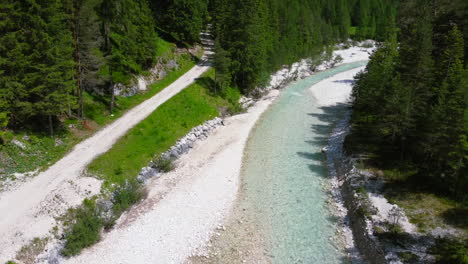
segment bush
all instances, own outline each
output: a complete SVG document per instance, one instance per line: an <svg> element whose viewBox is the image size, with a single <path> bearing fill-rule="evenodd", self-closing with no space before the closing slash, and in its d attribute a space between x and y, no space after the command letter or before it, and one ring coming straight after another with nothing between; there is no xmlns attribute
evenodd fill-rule
<svg viewBox="0 0 468 264"><path fill-rule="evenodd" d="M116 221L121 215L125 211L145 197L145 193L141 187L140 184L135 181L127 181L124 186L114 191L112 200L113 204L113 211L112 216L109 220L104 223L104 228L107 230L113 227Z"/></svg>
<svg viewBox="0 0 468 264"><path fill-rule="evenodd" d="M172 171L175 167L173 159L160 156L154 162L153 168L160 170L158 171L167 172Z"/></svg>
<svg viewBox="0 0 468 264"><path fill-rule="evenodd" d="M66 242L64 247L61 252L62 255L67 256L72 256L76 255L80 253L82 249L90 246L94 244L100 240L100 233L104 224L100 217L97 209L96 208L95 201L86 199L81 207L77 208L72 211L73 218L75 219L74 224L65 232L65 236Z"/></svg>

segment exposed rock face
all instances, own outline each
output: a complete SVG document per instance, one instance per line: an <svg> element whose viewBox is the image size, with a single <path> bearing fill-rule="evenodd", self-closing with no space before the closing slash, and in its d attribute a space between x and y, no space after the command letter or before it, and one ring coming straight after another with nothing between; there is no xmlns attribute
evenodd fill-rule
<svg viewBox="0 0 468 264"><path fill-rule="evenodd" d="M141 75L136 77L131 81L129 85L125 85L120 83L114 84L114 91L115 95L125 97L133 96L141 91L147 90L147 87L153 83L164 78L167 74L167 70L171 71L179 69L179 66L176 60L172 59L166 63L158 62L154 67L149 70L149 75L145 76Z"/></svg>

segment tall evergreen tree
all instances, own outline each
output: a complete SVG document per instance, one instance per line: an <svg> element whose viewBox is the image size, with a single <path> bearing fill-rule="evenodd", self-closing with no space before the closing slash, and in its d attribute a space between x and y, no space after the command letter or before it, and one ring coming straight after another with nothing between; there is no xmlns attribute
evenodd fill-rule
<svg viewBox="0 0 468 264"><path fill-rule="evenodd" d="M72 94L75 88L72 80L74 64L73 59L73 45L71 33L67 27L67 16L62 2L58 0L50 1L32 1L25 2L8 1L4 3L9 10L4 27L6 45L1 52L1 57L8 59L2 66L3 75L2 88L6 90L1 93L6 94L13 124L17 124L34 117L41 119L46 118L51 134L53 133L54 120L57 116L69 111L76 104Z"/></svg>
<svg viewBox="0 0 468 264"><path fill-rule="evenodd" d="M199 41L199 34L205 27L208 14L208 0L152 0L152 8L156 18L157 25L162 31L171 36L179 43L188 43L189 45Z"/></svg>

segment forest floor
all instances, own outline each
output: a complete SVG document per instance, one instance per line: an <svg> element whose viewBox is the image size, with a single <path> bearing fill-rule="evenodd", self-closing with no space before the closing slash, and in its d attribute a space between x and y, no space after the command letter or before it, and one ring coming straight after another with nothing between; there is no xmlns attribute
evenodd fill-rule
<svg viewBox="0 0 468 264"><path fill-rule="evenodd" d="M151 114L155 109L188 86L197 78L210 68L210 64L205 59L212 54L208 50L200 63L164 89L152 97L127 112L121 117L84 141L76 145L73 150L45 171L36 176L16 189L0 193L0 211L3 215L0 219L0 262L2 263L14 257L18 250L34 238L46 235L50 232L56 223L55 218L60 216L69 208L79 205L83 199L99 193L101 182L94 178L83 175L83 170L96 157L110 149L114 143L130 129Z"/></svg>

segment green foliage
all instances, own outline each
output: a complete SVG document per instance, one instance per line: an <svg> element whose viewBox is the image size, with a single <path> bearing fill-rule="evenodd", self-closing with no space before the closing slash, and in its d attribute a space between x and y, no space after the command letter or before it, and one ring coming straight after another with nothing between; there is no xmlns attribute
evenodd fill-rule
<svg viewBox="0 0 468 264"><path fill-rule="evenodd" d="M270 73L286 64L290 64L304 57L317 57L328 47L332 48L335 42L346 40L350 35L350 31L359 38L373 38L379 35L378 39L384 39L387 34L387 30L377 31L377 24L390 29L395 19L394 5L391 1L375 0L340 0L324 1L310 0L302 1L296 0L292 1L240 0L229 1L223 0L212 0L211 5L213 21L213 32L216 38L215 49L217 54L215 58L215 66L218 71L217 81L226 86L230 85L240 87L243 93L248 93L257 86L262 85L267 81Z"/></svg>
<svg viewBox="0 0 468 264"><path fill-rule="evenodd" d="M221 95L228 103L228 112L231 114L235 114L240 112L243 111L242 107L239 103L241 96L239 89L237 89L232 87L228 87L223 90L223 91Z"/></svg>
<svg viewBox="0 0 468 264"><path fill-rule="evenodd" d="M7 176L12 173L16 172L21 173L32 171L38 168L44 169L59 159L84 138L90 135L93 131L83 127L81 120L71 119L65 120L65 125L73 124L76 128L75 130L78 134L62 131L56 134L54 138L40 133L36 134L21 132L5 131L3 135L5 142L1 150L0 168L4 169ZM96 122L98 126L93 129L106 125L121 116L128 110L145 100L155 95L193 67L194 63L189 56L183 54L174 58L179 63L179 69L169 72L164 79L149 86L148 90L143 93L138 94L131 97L120 97L116 98L116 105L113 117L109 112L107 103L110 97L96 95L92 95L88 92L84 92L84 116L87 118ZM22 149L9 142L15 138L26 144L27 149ZM23 140L23 136L28 136L30 140ZM61 142L64 144L56 144L56 140Z"/></svg>
<svg viewBox="0 0 468 264"><path fill-rule="evenodd" d="M113 195L113 205L114 203L113 210L115 215L119 215L129 208L134 204L141 200L145 196L141 189L140 185L135 181L127 181L122 188L116 190Z"/></svg>
<svg viewBox="0 0 468 264"><path fill-rule="evenodd" d="M16 255L16 259L23 263L33 263L38 255L44 250L48 242L49 238L42 238L35 237L37 238L32 239L28 244L23 246L17 253Z"/></svg>
<svg viewBox="0 0 468 264"><path fill-rule="evenodd" d="M160 156L158 158L154 160L154 168L158 169L159 171L166 172L172 171L175 167L173 162L174 162L171 158L167 158Z"/></svg>
<svg viewBox="0 0 468 264"><path fill-rule="evenodd" d="M468 264L468 239L465 238L464 240L446 239L441 239L437 240L436 244L431 248L431 253L436 255L436 264Z"/></svg>
<svg viewBox="0 0 468 264"><path fill-rule="evenodd" d="M107 230L113 227L116 220L120 217L122 213L129 209L130 207L138 202L144 198L146 194L143 189L141 185L135 180L130 180L132 181L127 181L113 192L112 203L113 203L112 212L112 216L104 221L104 228Z"/></svg>
<svg viewBox="0 0 468 264"><path fill-rule="evenodd" d="M73 78L74 73L73 44L72 35L67 26L68 15L63 2L59 0L52 1L30 1L26 2L10 1L3 1L0 5L3 20L0 24L0 29L3 33L0 37L0 112L4 112L6 107L9 113L10 125L15 126L34 118L39 119L49 117L48 125L51 131L53 125L51 117L55 117L73 109L77 102L72 95L75 85Z"/></svg>
<svg viewBox="0 0 468 264"><path fill-rule="evenodd" d="M4 143L4 141L5 141L3 137L5 134L4 130L7 126L8 122L8 116L6 112L0 112L0 145Z"/></svg>
<svg viewBox="0 0 468 264"><path fill-rule="evenodd" d="M375 163L392 170L410 164L415 172L413 177L423 182L425 186L437 191L448 193L463 200L467 197L465 191L468 187L468 176L467 167L468 155L467 140L468 132L467 127L468 91L467 72L464 59L466 34L459 28L466 25L461 18L457 18L456 7L463 4L456 0L452 6L446 6L444 2L431 5L422 5L420 0L412 0L402 4L398 21L398 39L393 33L372 57L364 73L358 76L353 92L354 104L352 137L354 141L361 140L373 150ZM440 12L434 17L435 8ZM452 19L461 23L453 24Z"/></svg>
<svg viewBox="0 0 468 264"><path fill-rule="evenodd" d="M0 168L3 168L6 175L16 172L21 173L32 171L36 169L45 167L49 164L54 162L61 158L68 150L78 142L78 139L70 135L58 135L54 138L45 135L29 136L29 140L25 140L21 139L26 135L22 133L13 134L9 132L4 135L4 138L8 139L1 150L2 159L0 159ZM12 140L15 138L24 144L27 148L23 149L8 141ZM62 144L56 144L56 139L62 141Z"/></svg>
<svg viewBox="0 0 468 264"><path fill-rule="evenodd" d="M68 257L73 256L79 254L81 250L95 243L100 240L100 233L104 224L102 219L98 216L98 211L96 208L95 202L92 200L85 200L82 206L75 209L72 211L74 222L65 233L66 242L63 249L62 248L61 254Z"/></svg>
<svg viewBox="0 0 468 264"><path fill-rule="evenodd" d="M190 45L199 41L199 34L205 27L208 14L207 6L209 2L206 0L156 0L151 1L152 7L158 28L168 35L180 43L186 43Z"/></svg>
<svg viewBox="0 0 468 264"><path fill-rule="evenodd" d="M400 252L399 251L398 256L404 264L405 263L418 263L419 261L419 257L416 255L410 252Z"/></svg>

